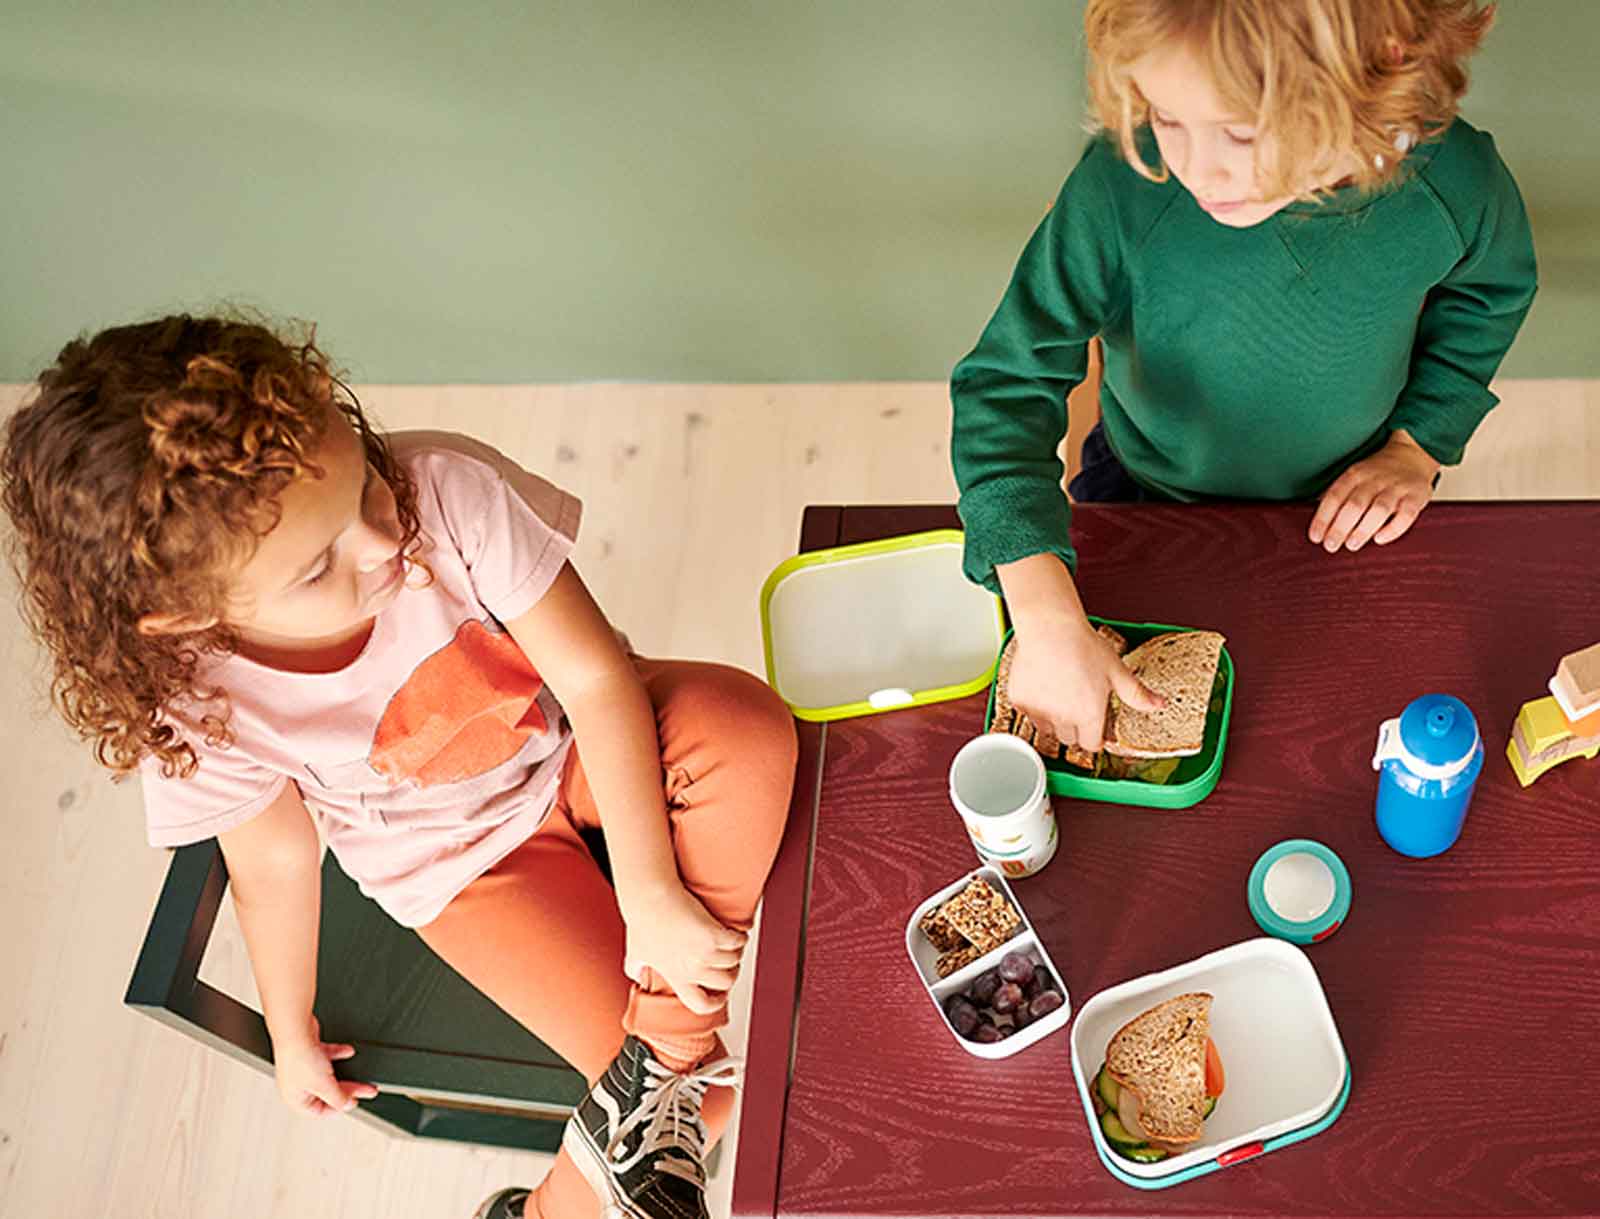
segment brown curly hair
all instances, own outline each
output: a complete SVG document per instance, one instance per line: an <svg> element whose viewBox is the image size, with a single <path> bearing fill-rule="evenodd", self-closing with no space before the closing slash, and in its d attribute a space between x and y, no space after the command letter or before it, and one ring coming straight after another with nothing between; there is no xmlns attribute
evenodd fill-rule
<svg viewBox="0 0 1600 1219"><path fill-rule="evenodd" d="M177 700L197 704L207 744L229 744L227 695L196 683L202 657L235 651L238 640L224 624L181 636L142 633L139 619L151 613L223 617L227 579L278 522L282 491L298 478L323 476L311 457L336 410L359 432L369 461L394 492L405 560L414 565L421 543L414 485L315 342L314 326L282 335L263 322L236 317L179 315L115 328L69 343L38 380L37 392L6 424L0 458L0 499L14 527L10 554L23 590L23 617L53 657L52 696L69 725L93 744L98 762L123 775L152 754L167 777L193 774L197 757L167 713Z"/></svg>
<svg viewBox="0 0 1600 1219"><path fill-rule="evenodd" d="M1353 185L1370 191L1391 183L1404 160L1395 147L1400 135L1417 142L1441 133L1453 119L1469 82L1463 60L1477 49L1495 18L1495 5L1473 0L1090 0L1085 16L1092 132L1110 132L1132 169L1153 181L1166 181L1166 168L1145 163L1135 136L1150 120L1149 105L1131 80L1130 66L1153 49L1175 42L1188 44L1208 66L1220 99L1277 145L1276 163L1256 167L1266 197L1316 197L1304 184L1335 174L1346 157L1354 158Z"/></svg>

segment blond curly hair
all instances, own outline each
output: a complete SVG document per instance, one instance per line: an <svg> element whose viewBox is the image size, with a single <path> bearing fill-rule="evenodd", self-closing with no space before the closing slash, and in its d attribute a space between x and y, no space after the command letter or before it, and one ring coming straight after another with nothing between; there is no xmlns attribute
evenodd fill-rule
<svg viewBox="0 0 1600 1219"><path fill-rule="evenodd" d="M1136 135L1150 122L1149 105L1132 82L1131 67L1154 48L1186 44L1208 67L1220 98L1243 122L1255 125L1258 142L1277 148L1271 163L1257 163L1257 180L1264 198L1314 198L1320 192L1309 185L1347 174L1354 186L1373 191L1393 181L1403 159L1396 149L1438 134L1451 123L1469 81L1463 62L1478 47L1495 17L1495 5L1473 0L1090 0L1085 15L1092 133L1109 133L1132 168L1151 181L1166 181L1167 169L1144 162Z"/></svg>

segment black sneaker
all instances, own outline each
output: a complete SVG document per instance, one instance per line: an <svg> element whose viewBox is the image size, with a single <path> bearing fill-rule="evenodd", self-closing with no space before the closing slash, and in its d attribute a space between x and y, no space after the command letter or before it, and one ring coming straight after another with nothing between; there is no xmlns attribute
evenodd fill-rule
<svg viewBox="0 0 1600 1219"><path fill-rule="evenodd" d="M474 1213L473 1219L525 1219L525 1204L530 1195L530 1190L523 1188L508 1188L500 1191L484 1201Z"/></svg>
<svg viewBox="0 0 1600 1219"><path fill-rule="evenodd" d="M699 1113L707 1086L737 1084L740 1064L726 1057L679 1074L662 1065L643 1042L630 1035L611 1065L568 1122L562 1143L600 1200L606 1219L708 1219L704 1198L705 1176L703 1161L708 1133Z"/></svg>

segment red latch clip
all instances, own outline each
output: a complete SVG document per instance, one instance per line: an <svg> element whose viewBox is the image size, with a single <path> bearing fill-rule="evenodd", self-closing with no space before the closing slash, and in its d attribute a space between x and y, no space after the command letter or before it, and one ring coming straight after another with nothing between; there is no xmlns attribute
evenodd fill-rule
<svg viewBox="0 0 1600 1219"><path fill-rule="evenodd" d="M1264 1149L1263 1143L1259 1141L1235 1148L1220 1155L1217 1159L1219 1166L1226 1167L1262 1153Z"/></svg>
<svg viewBox="0 0 1600 1219"><path fill-rule="evenodd" d="M1313 936L1313 942L1319 942L1331 935L1339 929L1341 922L1338 921Z"/></svg>

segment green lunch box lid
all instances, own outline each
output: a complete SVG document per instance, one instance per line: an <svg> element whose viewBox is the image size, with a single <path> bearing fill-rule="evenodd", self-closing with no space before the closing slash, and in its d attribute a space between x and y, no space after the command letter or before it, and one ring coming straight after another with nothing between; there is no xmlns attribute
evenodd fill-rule
<svg viewBox="0 0 1600 1219"><path fill-rule="evenodd" d="M1172 781L1164 784L1097 778L1063 762L1045 758L1048 789L1053 795L1111 803L1165 809L1185 809L1204 799L1216 787L1221 775L1234 692L1235 672L1231 656L1225 645L1220 654L1218 670L1222 683L1219 706L1215 696L1208 712L1201 753L1181 759ZM1089 615L1091 624L1109 626L1123 635L1131 648L1159 635L1196 629L1157 623L1131 623ZM992 726L995 706L995 683L991 685L984 721L985 732ZM1001 651L1011 638L1011 631L1007 631L1002 641Z"/></svg>
<svg viewBox="0 0 1600 1219"><path fill-rule="evenodd" d="M967 580L962 570L963 532L945 529L806 553L785 561L770 574L761 591L760 609L767 680L799 719L828 721L963 697L980 691L991 681L1005 627L1001 599Z"/></svg>

